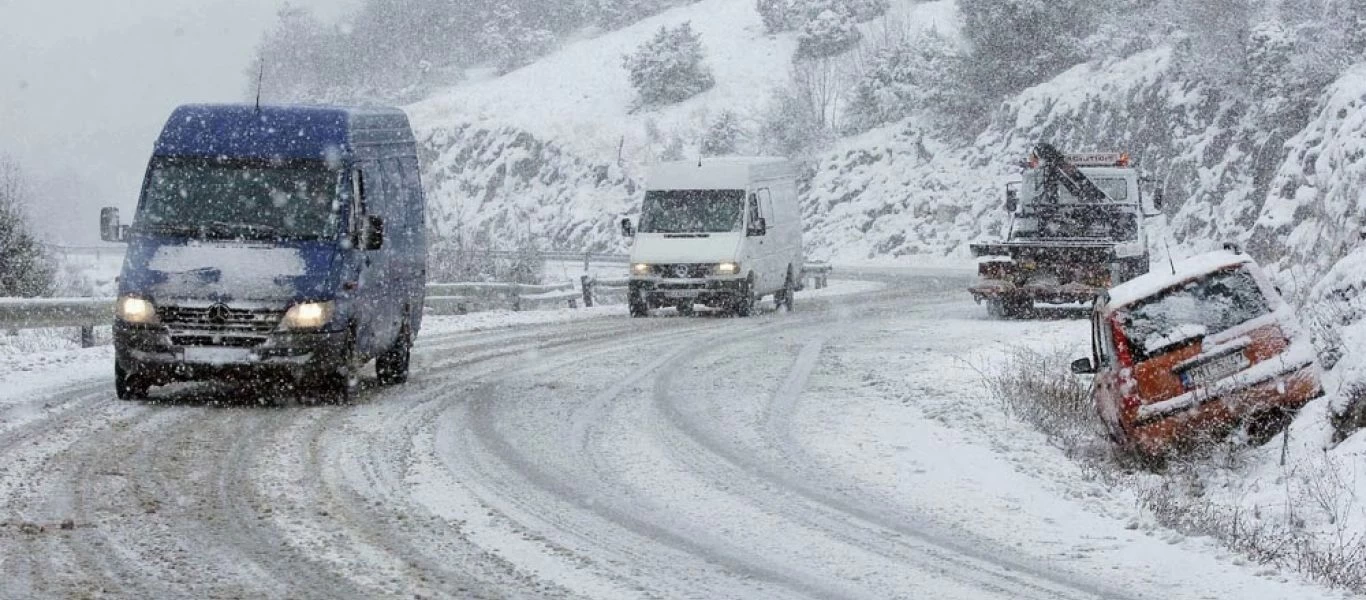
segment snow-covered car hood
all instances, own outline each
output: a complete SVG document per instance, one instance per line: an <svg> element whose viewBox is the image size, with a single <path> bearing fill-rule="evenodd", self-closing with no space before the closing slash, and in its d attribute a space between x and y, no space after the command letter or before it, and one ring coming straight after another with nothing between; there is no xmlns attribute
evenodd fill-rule
<svg viewBox="0 0 1366 600"><path fill-rule="evenodd" d="M744 239L744 232L701 234L658 234L652 233L638 234L631 252L631 262L636 263L663 264L688 263L697 264L706 263L732 262L736 260L738 251Z"/></svg>
<svg viewBox="0 0 1366 600"><path fill-rule="evenodd" d="M329 299L335 291L335 244L327 242L295 242L283 244L272 244L144 239L133 241L130 246L120 283L120 293L143 295L155 301L178 300L200 300L217 302L250 301L274 303L310 299Z"/></svg>

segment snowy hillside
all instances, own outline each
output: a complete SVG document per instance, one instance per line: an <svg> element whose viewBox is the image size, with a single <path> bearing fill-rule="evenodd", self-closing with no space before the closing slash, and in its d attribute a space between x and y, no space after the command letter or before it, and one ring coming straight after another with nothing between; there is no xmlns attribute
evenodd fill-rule
<svg viewBox="0 0 1366 600"><path fill-rule="evenodd" d="M767 35L752 2L706 0L663 13L625 28L573 43L529 66L497 78L476 79L444 91L407 108L427 152L426 181L432 197L437 222L448 227L459 221L468 230L490 229L506 238L532 231L553 246L565 248L620 248L612 221L635 208L635 182L671 143L691 153L709 117L727 109L750 119L769 102L773 89L788 82L796 34ZM658 110L631 112L635 95L621 66L622 58L664 26L690 22L702 39L717 85L685 102ZM918 3L900 0L886 18L952 34L955 25L952 1ZM521 148L510 169L497 148ZM559 184L566 180L575 182L569 191ZM521 214L507 208L512 205L522 206Z"/></svg>

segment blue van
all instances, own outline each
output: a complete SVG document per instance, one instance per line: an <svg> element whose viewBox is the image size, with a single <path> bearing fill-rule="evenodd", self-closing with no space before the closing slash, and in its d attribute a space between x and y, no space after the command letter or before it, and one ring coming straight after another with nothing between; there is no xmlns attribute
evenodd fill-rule
<svg viewBox="0 0 1366 600"><path fill-rule="evenodd" d="M426 270L425 210L415 140L406 116L397 109L230 105L187 105L174 110L155 145L132 224L120 226L117 208L104 208L101 214L102 239L129 243L119 283L114 329L116 389L119 399L144 399L151 386L183 381L217 379L278 380L340 401L355 398L361 367L374 359L380 385L405 382L412 343L422 324Z"/></svg>

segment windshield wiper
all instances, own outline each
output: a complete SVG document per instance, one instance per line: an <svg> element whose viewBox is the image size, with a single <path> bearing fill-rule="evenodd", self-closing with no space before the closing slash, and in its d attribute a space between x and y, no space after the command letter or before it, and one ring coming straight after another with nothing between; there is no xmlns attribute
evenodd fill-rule
<svg viewBox="0 0 1366 600"><path fill-rule="evenodd" d="M134 226L133 231L140 233L147 233L177 235L193 235L199 232L199 228L192 226L164 223L157 224L145 224Z"/></svg>
<svg viewBox="0 0 1366 600"><path fill-rule="evenodd" d="M256 240L313 240L320 239L320 236L313 234L291 232L277 226L257 223L235 223L219 221L204 224L205 231L217 235Z"/></svg>

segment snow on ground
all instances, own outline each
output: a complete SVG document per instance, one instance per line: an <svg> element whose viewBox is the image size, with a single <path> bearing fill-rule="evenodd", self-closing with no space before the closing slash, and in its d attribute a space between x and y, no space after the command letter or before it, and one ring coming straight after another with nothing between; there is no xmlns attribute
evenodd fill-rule
<svg viewBox="0 0 1366 600"><path fill-rule="evenodd" d="M1256 569L1260 581L1246 577L1248 561L1209 539L1179 535L1158 525L1138 507L1139 484L1114 486L1120 475L1099 473L1092 464L1072 458L1030 427L1008 416L983 386L982 376L1017 346L1047 351L1070 347L1079 357L1087 352L1089 328L1084 320L1008 322L985 320L979 311L963 306L943 311L933 323L902 321L858 338L858 343L832 340L795 417L800 438L810 443L814 455L834 472L847 473L872 494L906 500L921 510L983 538L1018 541L1051 564L1110 581L1127 581L1127 589L1154 597L1261 598L1265 599L1327 597L1313 586L1296 583L1302 575L1271 569ZM1267 504L1286 501L1269 473L1261 482Z"/></svg>

